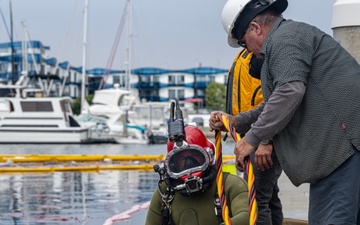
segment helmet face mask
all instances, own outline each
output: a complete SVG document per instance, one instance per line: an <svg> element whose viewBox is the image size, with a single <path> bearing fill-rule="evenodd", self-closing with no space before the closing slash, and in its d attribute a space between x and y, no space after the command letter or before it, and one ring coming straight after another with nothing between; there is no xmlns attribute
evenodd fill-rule
<svg viewBox="0 0 360 225"><path fill-rule="evenodd" d="M190 146L186 144L181 147L176 147L166 156L165 163L166 171L169 176L174 179L180 179L184 181L187 178L195 175L201 177L203 172L207 169L212 162L213 157L209 154L211 151L202 148L198 146Z"/></svg>
<svg viewBox="0 0 360 225"><path fill-rule="evenodd" d="M164 162L164 169L169 185L175 190L186 195L192 195L207 190L215 177L212 172L215 161L215 147L213 143L209 141L201 130L195 126L189 125L184 127L185 134L182 142L173 142L169 140L167 146L168 153Z"/></svg>

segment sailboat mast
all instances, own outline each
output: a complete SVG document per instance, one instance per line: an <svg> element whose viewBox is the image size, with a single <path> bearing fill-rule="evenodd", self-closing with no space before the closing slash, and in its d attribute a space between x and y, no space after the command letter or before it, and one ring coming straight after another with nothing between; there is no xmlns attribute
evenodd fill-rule
<svg viewBox="0 0 360 225"><path fill-rule="evenodd" d="M22 24L23 32L22 49L22 71L27 72L28 70L28 54L27 45L26 30L24 21L22 21L21 24Z"/></svg>
<svg viewBox="0 0 360 225"><path fill-rule="evenodd" d="M83 37L83 46L82 65L82 73L81 92L81 112L82 112L86 109L85 104L86 99L85 98L85 90L87 81L86 76L86 62L87 44L87 29L88 11L88 0L85 0L84 17Z"/></svg>
<svg viewBox="0 0 360 225"><path fill-rule="evenodd" d="M127 58L126 67L127 65L126 74L126 90L129 90L130 88L130 83L131 65L131 47L132 29L132 0L127 0L127 46L126 50L127 54Z"/></svg>
<svg viewBox="0 0 360 225"><path fill-rule="evenodd" d="M11 75L12 84L15 84L16 80L15 75L15 60L14 53L13 36L13 23L12 6L12 1L9 2L10 12L10 29L11 35L10 33L11 49Z"/></svg>

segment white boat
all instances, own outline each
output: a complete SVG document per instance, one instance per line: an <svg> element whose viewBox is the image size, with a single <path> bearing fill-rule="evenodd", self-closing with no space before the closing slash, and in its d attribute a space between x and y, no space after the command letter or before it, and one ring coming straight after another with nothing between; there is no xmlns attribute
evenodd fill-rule
<svg viewBox="0 0 360 225"><path fill-rule="evenodd" d="M168 126L167 122L169 118L170 114L169 113L170 103L166 102L142 102L133 106L132 110L136 113L129 115L129 121L136 121L136 124L146 128L150 131L148 136L150 144L160 144L167 143L168 138L168 134L167 132Z"/></svg>
<svg viewBox="0 0 360 225"><path fill-rule="evenodd" d="M140 104L140 101L137 92L123 89L118 86L120 85L115 83L114 88L97 90L94 95L91 106L89 107L90 113L94 114L98 113L103 114L110 116L114 114L128 110L132 110L135 105Z"/></svg>
<svg viewBox="0 0 360 225"><path fill-rule="evenodd" d="M91 141L90 136L90 128L81 126L73 116L70 103L71 103L72 99L68 97L28 97L24 98L18 97L0 97L0 143L87 143Z"/></svg>
<svg viewBox="0 0 360 225"><path fill-rule="evenodd" d="M102 142L116 142L122 144L149 144L148 134L148 130L131 120L130 119L135 112L131 110L135 104L139 101L137 97L136 93L122 89L117 86L112 89L104 89L95 91L92 105L88 106L77 118L82 126L90 127L92 131L91 139L95 142L99 141Z"/></svg>
<svg viewBox="0 0 360 225"><path fill-rule="evenodd" d="M116 115L109 117L102 115L95 115L87 113L82 113L76 118L82 126L89 127L91 130L91 137L92 142L113 142L121 144L148 144L149 142L146 129L139 126L126 123L125 128L123 124L125 113L120 113Z"/></svg>

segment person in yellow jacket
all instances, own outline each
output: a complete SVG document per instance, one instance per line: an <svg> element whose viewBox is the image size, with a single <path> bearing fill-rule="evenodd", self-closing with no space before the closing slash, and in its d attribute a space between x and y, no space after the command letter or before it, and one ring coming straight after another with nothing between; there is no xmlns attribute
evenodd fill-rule
<svg viewBox="0 0 360 225"><path fill-rule="evenodd" d="M167 146L167 154L163 164L153 167L159 173L160 177L157 190L153 194L146 219L146 225L214 225L225 224L222 220L221 207L217 190L216 179L217 172L215 168L215 147L213 143L207 139L203 132L195 126L191 125L184 125L181 117L176 120L170 119L168 133L169 131L169 140ZM229 217L233 224L249 224L249 205L247 184L241 177L223 172L224 191L229 211Z"/></svg>
<svg viewBox="0 0 360 225"><path fill-rule="evenodd" d="M228 74L227 88L226 101L226 107L227 113L234 115L244 112L253 108L259 105L264 101L261 90L260 73L261 68L262 64L262 60L259 60L252 56L254 55L246 49L241 50L235 58L231 67Z"/></svg>
<svg viewBox="0 0 360 225"><path fill-rule="evenodd" d="M249 156L254 166L254 170L255 182L254 186L256 190L256 198L258 206L258 210L257 225L281 225L283 220L282 204L278 194L279 193L278 180L282 172L280 164L273 149L273 146L270 140L268 142L264 142L259 146L259 150ZM246 49L244 49L238 53L229 71L227 86L227 96L226 103L227 113L233 115L238 115L239 113L247 111L258 106L263 102L263 98L261 90L260 73L262 65L262 60L257 58L250 52ZM267 166L261 167L257 166L258 161L266 162Z"/></svg>

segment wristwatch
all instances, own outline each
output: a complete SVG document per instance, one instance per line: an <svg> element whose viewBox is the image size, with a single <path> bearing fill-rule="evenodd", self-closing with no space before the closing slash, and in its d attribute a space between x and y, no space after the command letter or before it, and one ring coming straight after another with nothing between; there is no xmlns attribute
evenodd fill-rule
<svg viewBox="0 0 360 225"><path fill-rule="evenodd" d="M263 140L262 139L261 144L266 145L273 144L273 141L270 139L266 139L268 140Z"/></svg>

